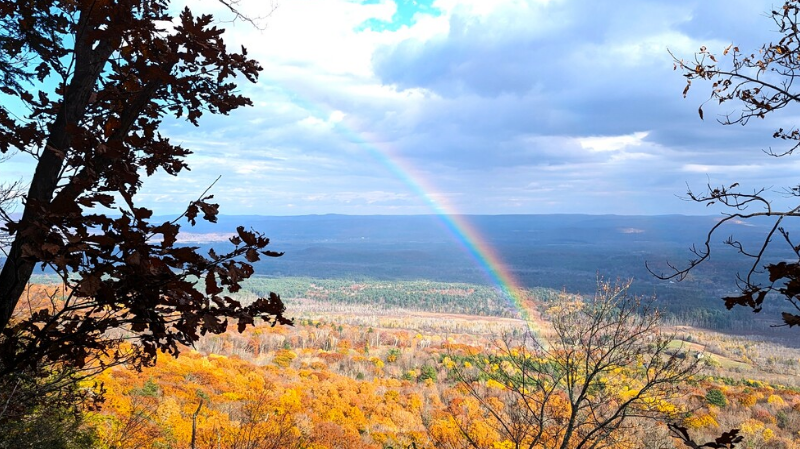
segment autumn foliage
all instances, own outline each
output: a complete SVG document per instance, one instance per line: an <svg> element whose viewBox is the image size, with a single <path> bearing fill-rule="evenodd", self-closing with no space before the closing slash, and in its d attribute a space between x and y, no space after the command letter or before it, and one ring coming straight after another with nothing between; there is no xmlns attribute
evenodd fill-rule
<svg viewBox="0 0 800 449"><path fill-rule="evenodd" d="M205 402L198 416L198 448L280 447L291 448L408 448L413 444L418 448L515 448L514 439L498 425L487 404L503 415L524 410L526 403L509 401L515 398L497 376L479 378L467 386L456 372L475 369L477 364L489 359L488 372L510 371L511 367L498 358L492 331L477 319L463 326L463 332L446 335L419 329L412 318L401 327L386 327L379 319L361 325L332 322L319 317L300 319L294 328L259 326L242 334L232 333L203 337L194 351L184 352L179 359L163 358L140 374L118 367L102 375L107 401L102 410L90 414L101 442L109 447L150 447L153 441L166 447L187 448L191 431L191 416L201 399ZM740 428L739 435L752 444L791 446L800 442L795 433L800 430L800 391L751 380L716 379L701 375L677 385L672 398L660 397L657 406L698 441L711 441L729 428ZM665 423L631 416L619 430L611 447L681 447L679 441L671 437ZM554 393L547 405L548 422L546 429L551 439L533 447L549 448L571 413L568 393ZM596 393L616 402L636 395L626 378L635 374L622 369L605 374L608 391ZM710 391L720 391L728 403L723 409L707 400ZM520 323L505 330L522 337L524 330ZM665 446L641 446L642 441L659 442ZM480 396L470 393L472 387Z"/></svg>

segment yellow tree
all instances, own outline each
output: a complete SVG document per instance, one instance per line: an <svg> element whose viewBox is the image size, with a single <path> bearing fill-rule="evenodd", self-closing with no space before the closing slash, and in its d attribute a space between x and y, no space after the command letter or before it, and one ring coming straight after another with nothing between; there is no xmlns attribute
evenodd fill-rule
<svg viewBox="0 0 800 449"><path fill-rule="evenodd" d="M248 392L244 401L231 412L231 420L225 428L214 428L201 432L200 440L205 444L201 447L211 447L229 449L274 449L300 447L300 434L293 422L293 416L300 408L300 399L296 391L292 389L285 391L282 395L277 392L278 388L271 384L260 390Z"/></svg>

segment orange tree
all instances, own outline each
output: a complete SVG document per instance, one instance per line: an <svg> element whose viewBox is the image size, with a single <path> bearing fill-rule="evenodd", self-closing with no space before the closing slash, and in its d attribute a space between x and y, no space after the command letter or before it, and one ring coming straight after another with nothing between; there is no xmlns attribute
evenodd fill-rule
<svg viewBox="0 0 800 449"><path fill-rule="evenodd" d="M225 114L252 102L237 92L236 77L255 82L261 69L245 52L229 52L210 15L196 15L187 8L174 15L167 0L34 0L2 2L0 9L0 159L14 152L29 156L36 162L27 192L22 192L22 217L10 215L8 197L19 193L4 188L6 201L0 201L0 223L11 244L3 249L4 260L0 274L0 380L23 374L46 375L45 366L82 370L125 361L133 366L152 365L159 351L177 356L180 344L191 344L203 334L224 332L232 319L241 331L259 317L288 324L280 298L275 293L245 306L228 295L253 273L251 263L263 256L281 255L266 249L269 242L262 234L239 227L230 252L201 254L196 248L176 245L179 221L154 222L151 210L136 205L135 197L146 177L160 171L176 176L188 168L186 158L192 152L158 133L165 116L183 117L195 126L204 113ZM65 286L56 299L36 309L20 311L20 298L36 266L47 266L60 276ZM207 195L189 204L181 218L194 225L198 217L215 222L219 207ZM10 402L11 386L0 395L4 403ZM131 343L126 351L119 345L123 339Z"/></svg>

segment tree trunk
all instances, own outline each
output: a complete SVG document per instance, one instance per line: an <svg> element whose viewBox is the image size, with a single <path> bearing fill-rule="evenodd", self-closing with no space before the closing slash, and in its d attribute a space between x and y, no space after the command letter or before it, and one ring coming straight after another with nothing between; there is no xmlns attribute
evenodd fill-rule
<svg viewBox="0 0 800 449"><path fill-rule="evenodd" d="M76 127L84 114L97 81L113 51L119 46L120 37L96 42L88 38L91 33L87 31L79 34L76 40L74 52L75 71L66 89L63 102L55 119L49 130L50 133L44 148L41 152L26 198L22 217L16 228L13 241L5 262L0 273L0 330L5 329L38 261L25 255L25 249L42 244L46 235L46 226L41 221L51 204L61 173L65 157L71 145L72 135L69 128ZM95 30L91 14L83 10L76 29Z"/></svg>
<svg viewBox="0 0 800 449"><path fill-rule="evenodd" d="M192 424L191 445L191 449L196 449L196 436L197 418L203 404L203 400L201 398L196 410L192 416Z"/></svg>

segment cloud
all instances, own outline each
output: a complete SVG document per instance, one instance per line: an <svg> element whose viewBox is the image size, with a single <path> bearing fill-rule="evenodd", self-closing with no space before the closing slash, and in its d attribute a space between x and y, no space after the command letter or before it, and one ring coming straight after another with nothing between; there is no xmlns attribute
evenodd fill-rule
<svg viewBox="0 0 800 449"><path fill-rule="evenodd" d="M388 43L377 50L373 58L376 74L386 83L396 84L399 88L424 87L446 96L458 95L469 92L485 96L495 96L505 93L523 95L534 90L566 92L586 89L586 83L593 84L604 80L604 75L619 78L627 78L631 68L669 60L665 50L667 42L680 37L674 26L689 16L687 7L668 2L644 1L631 8L620 4L616 6L590 1L564 1L542 2L509 1L505 2L483 2L497 5L489 12L475 16L472 8L455 8L449 13L447 32L431 37L409 37L396 44ZM593 77L585 76L590 69Z"/></svg>
<svg viewBox="0 0 800 449"><path fill-rule="evenodd" d="M226 213L298 214L303 213L431 213L431 198L463 213L708 213L675 198L691 186L739 181L748 187L794 185L797 164L764 156L773 128L798 123L796 111L786 111L744 126L723 127L714 120L736 110L734 104L704 105L705 121L699 120L696 108L708 98L709 86L696 82L686 100L680 96L686 81L674 70L670 53L689 59L701 45L720 50L733 42L747 49L775 38L772 23L763 16L765 5L747 0L645 0L610 2L583 0L439 0L416 3L406 0L296 0L280 2L262 31L242 22L224 23L226 42L234 49L243 44L264 68L258 84L241 83L240 90L254 100L254 107L235 111L229 116L203 116L199 129L177 120L166 120L163 133L195 151L189 162L193 170L176 179L160 174L145 182L141 199L163 212L178 211L222 174L213 191ZM270 12L269 2L242 0L238 5L252 17ZM184 2L193 8L210 11L225 19L225 10L217 1ZM28 170L16 162L0 169L0 180Z"/></svg>
<svg viewBox="0 0 800 449"><path fill-rule="evenodd" d="M398 5L384 1L369 5L339 4L323 8L331 19L304 39L308 42L283 49L258 49L266 58L268 87L257 87L265 105L256 109L261 128L252 134L252 141L268 142L298 176L318 177L321 189L386 191L389 184L398 195L414 192L391 165L402 159L429 188L444 193L458 210L508 212L619 210L619 202L611 200L588 202L586 198L633 198L644 204L652 203L651 195L663 195L662 207L685 189L685 183L699 184L725 176L745 176L754 183L775 168L758 150L766 146L772 125L766 121L743 127L720 127L713 119L731 111L706 105L706 122L699 121L695 107L705 100L707 86L693 86L689 99L680 98L684 80L673 70L668 48L680 56L689 56L701 45L723 49L743 24L742 41L758 43L768 38L769 24L750 2L692 1L641 0L634 5L579 1L511 1L433 2L436 14L405 15L400 26L358 27L372 19L397 23ZM277 14L266 34L297 36L312 28L295 28L295 21L280 24ZM712 167L707 171L687 171L685 167ZM727 170L737 166L750 166L752 171ZM686 205L676 201L673 210L686 210ZM540 186L535 192L526 187L534 181ZM629 209L654 210L648 204ZM284 19L298 13L284 10Z"/></svg>
<svg viewBox="0 0 800 449"><path fill-rule="evenodd" d="M629 147L633 147L642 145L644 139L648 136L648 132L637 132L629 135L615 136L591 137L579 138L578 141L581 147L596 152L611 152L624 150Z"/></svg>

